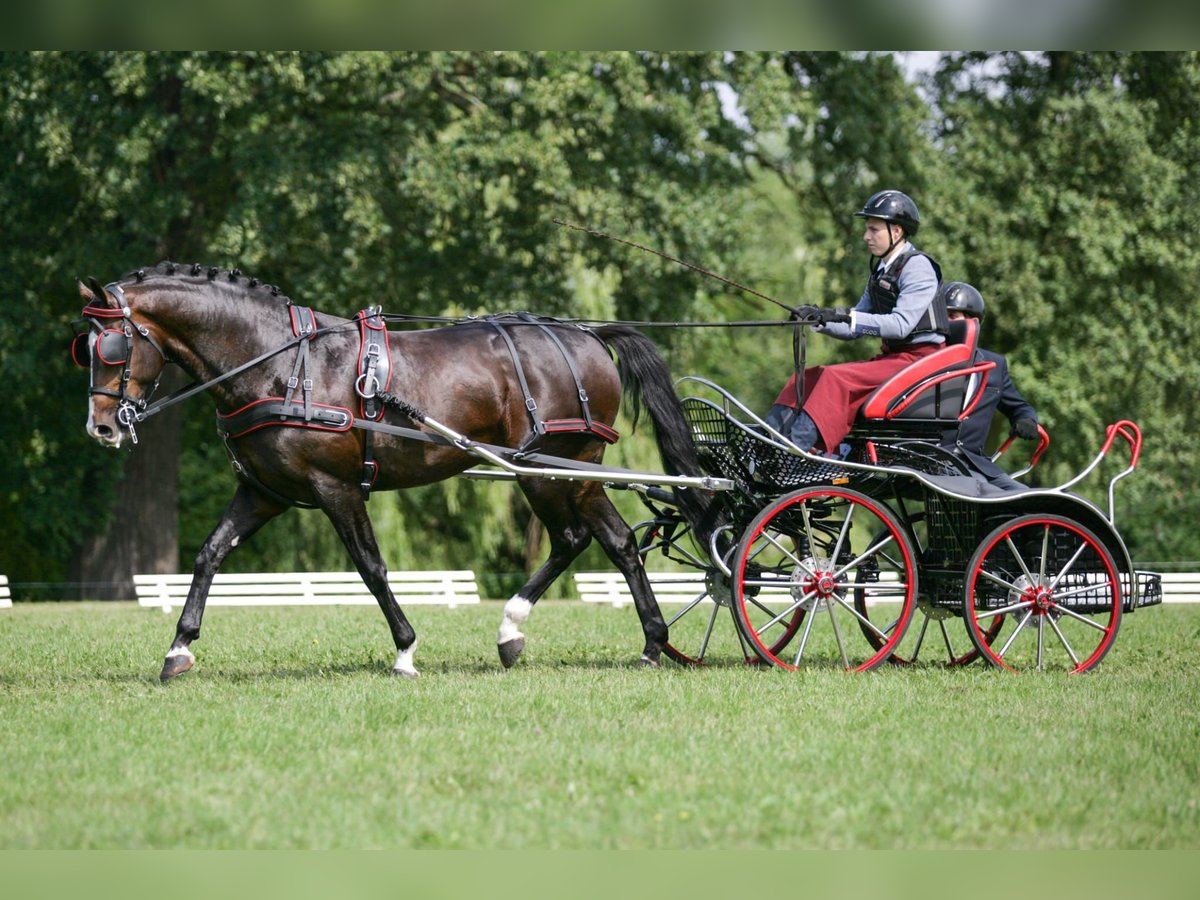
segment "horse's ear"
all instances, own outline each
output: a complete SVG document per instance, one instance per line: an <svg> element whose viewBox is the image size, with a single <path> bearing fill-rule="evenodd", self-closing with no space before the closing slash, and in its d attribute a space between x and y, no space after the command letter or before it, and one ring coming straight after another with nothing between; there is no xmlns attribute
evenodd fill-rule
<svg viewBox="0 0 1200 900"><path fill-rule="evenodd" d="M77 284L80 297L85 301L85 305L91 305L96 302L97 298L93 291L86 286L82 280L77 279Z"/></svg>
<svg viewBox="0 0 1200 900"><path fill-rule="evenodd" d="M107 306L114 309L120 308L117 298L105 289L94 276L88 276L88 284L93 297Z"/></svg>

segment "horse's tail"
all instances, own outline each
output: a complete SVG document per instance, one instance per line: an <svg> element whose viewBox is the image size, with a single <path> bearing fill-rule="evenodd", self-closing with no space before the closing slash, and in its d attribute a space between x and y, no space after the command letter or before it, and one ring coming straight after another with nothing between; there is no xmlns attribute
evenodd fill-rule
<svg viewBox="0 0 1200 900"><path fill-rule="evenodd" d="M635 426L644 406L653 424L656 440L666 473L672 475L703 476L694 441L668 368L655 343L632 327L612 324L595 328L595 333L617 353L616 364L623 391L630 405L630 418ZM698 537L705 542L715 526L720 508L709 493L698 488L674 489L678 509Z"/></svg>

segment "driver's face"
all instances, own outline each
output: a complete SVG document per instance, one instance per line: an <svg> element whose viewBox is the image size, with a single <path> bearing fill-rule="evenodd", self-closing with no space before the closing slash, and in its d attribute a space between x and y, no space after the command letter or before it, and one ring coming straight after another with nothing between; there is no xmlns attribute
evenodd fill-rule
<svg viewBox="0 0 1200 900"><path fill-rule="evenodd" d="M884 257L902 237L902 229L898 226L891 226L883 220L869 217L866 221L863 238L871 255L877 257Z"/></svg>

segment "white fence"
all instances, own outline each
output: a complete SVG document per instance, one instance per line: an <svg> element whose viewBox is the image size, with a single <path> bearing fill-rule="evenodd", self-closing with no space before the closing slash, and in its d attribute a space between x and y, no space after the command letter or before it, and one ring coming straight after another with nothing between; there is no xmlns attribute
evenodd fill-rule
<svg viewBox="0 0 1200 900"><path fill-rule="evenodd" d="M574 575L578 596L585 602L608 603L616 607L632 603L632 597L623 576L617 572L581 572ZM697 572L667 573L652 572L648 574L656 598L660 604L684 603L693 601L704 589L704 575ZM1183 573L1167 572L1161 574L1164 603L1200 603L1200 572ZM894 573L881 573L881 584L896 580ZM706 598L703 602L712 602Z"/></svg>
<svg viewBox="0 0 1200 900"><path fill-rule="evenodd" d="M7 576L0 574L0 609L7 608L11 608L12 604L8 583Z"/></svg>
<svg viewBox="0 0 1200 900"><path fill-rule="evenodd" d="M206 606L376 605L376 601L357 572L313 572L303 573L216 574L208 595ZM474 572L468 570L388 573L389 585L401 604L438 604L452 607L481 602ZM139 606L161 608L165 613L184 604L192 578L192 574L160 574L156 575L135 575L134 580Z"/></svg>

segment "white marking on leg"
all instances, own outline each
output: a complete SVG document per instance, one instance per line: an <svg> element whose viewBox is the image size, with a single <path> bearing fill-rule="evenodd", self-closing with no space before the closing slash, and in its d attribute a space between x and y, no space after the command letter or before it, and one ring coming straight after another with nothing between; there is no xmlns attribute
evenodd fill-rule
<svg viewBox="0 0 1200 900"><path fill-rule="evenodd" d="M166 659L170 659L179 656L186 656L191 662L195 663L195 657L187 646L180 646L178 647L172 647L166 655Z"/></svg>
<svg viewBox="0 0 1200 900"><path fill-rule="evenodd" d="M231 549L236 548L239 544L239 537L235 535L232 539L231 544Z"/></svg>
<svg viewBox="0 0 1200 900"><path fill-rule="evenodd" d="M532 606L532 602L517 594L512 597L505 605L502 620L499 628L498 645L524 637L519 627L528 619Z"/></svg>
<svg viewBox="0 0 1200 900"><path fill-rule="evenodd" d="M401 672L405 674L415 676L419 675L414 665L414 656L416 645L416 640L414 643L407 648L398 652L393 668L394 671Z"/></svg>

